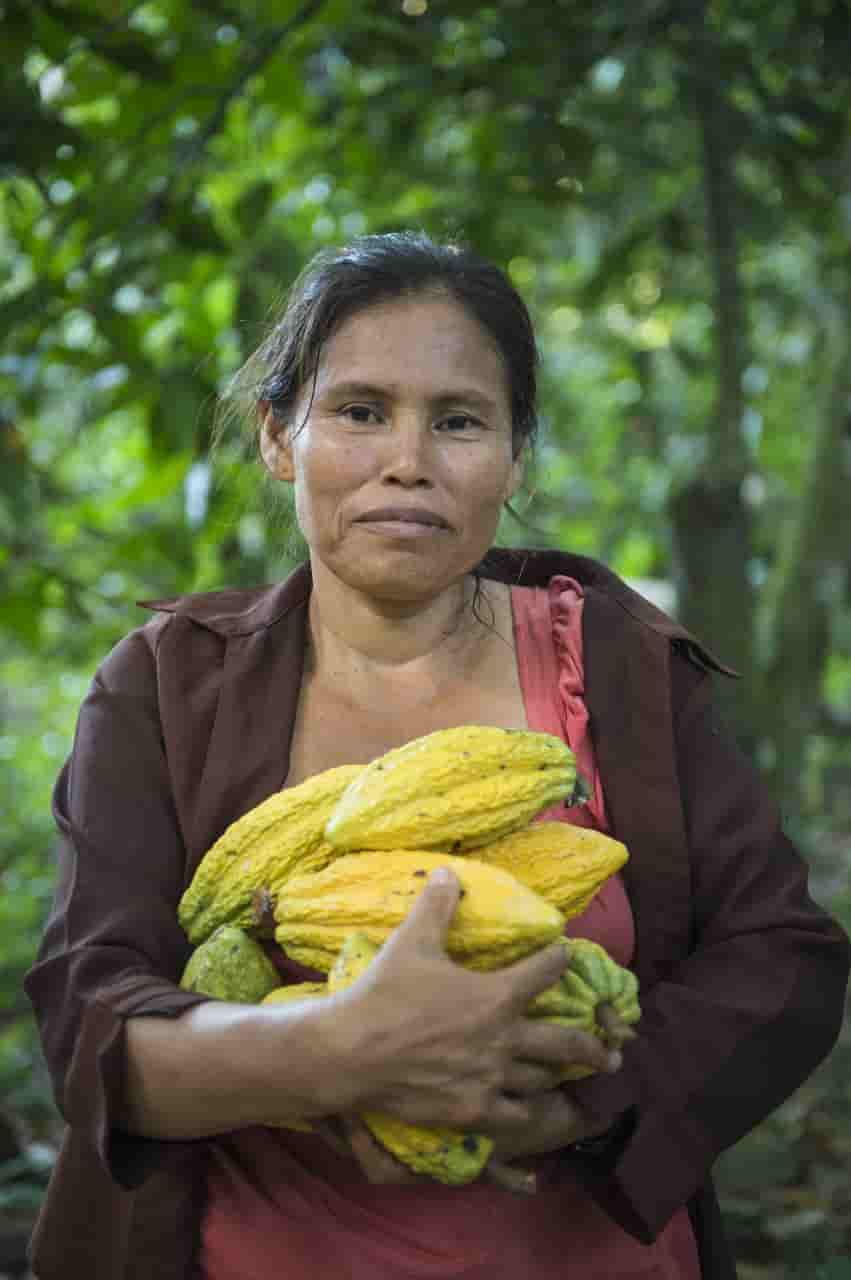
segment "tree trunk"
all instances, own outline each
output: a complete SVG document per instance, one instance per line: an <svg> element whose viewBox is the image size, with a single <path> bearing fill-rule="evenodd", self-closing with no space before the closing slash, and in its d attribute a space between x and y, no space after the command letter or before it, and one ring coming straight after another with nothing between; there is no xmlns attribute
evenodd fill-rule
<svg viewBox="0 0 851 1280"><path fill-rule="evenodd" d="M743 407L742 376L746 358L746 321L742 287L738 269L733 131L728 109L713 73L712 38L706 29L702 4L692 16L692 55L684 74L684 90L690 100L701 143L707 238L713 276L717 372L717 402L707 433L710 445L700 471L673 497L670 510L673 528L675 571L680 617L718 656L741 673L744 682L719 682L718 699L721 713L747 752L755 751L756 739L752 689L754 593L748 574L752 542L751 516L741 494L750 461L741 428Z"/></svg>
<svg viewBox="0 0 851 1280"><path fill-rule="evenodd" d="M817 418L810 428L811 445L801 498L785 531L777 563L760 615L759 634L761 643L760 724L769 743L771 759L764 762L780 809L800 812L807 742L821 719L821 685L831 643L830 617L847 586L849 465L843 445L846 434L851 441L851 367L846 336L839 331L834 342L834 375Z"/></svg>

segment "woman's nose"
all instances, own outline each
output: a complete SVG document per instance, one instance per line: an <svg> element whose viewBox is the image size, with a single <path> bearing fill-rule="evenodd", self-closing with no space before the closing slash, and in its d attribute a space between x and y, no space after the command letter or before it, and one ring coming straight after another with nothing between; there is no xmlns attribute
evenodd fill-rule
<svg viewBox="0 0 851 1280"><path fill-rule="evenodd" d="M407 485L432 484L431 443L429 427L418 422L409 422L398 425L388 436L388 453L382 472L382 479Z"/></svg>

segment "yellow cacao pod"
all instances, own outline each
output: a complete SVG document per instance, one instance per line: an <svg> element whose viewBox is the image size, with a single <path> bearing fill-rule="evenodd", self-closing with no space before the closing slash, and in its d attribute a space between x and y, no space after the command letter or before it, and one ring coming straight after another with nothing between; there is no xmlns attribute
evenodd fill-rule
<svg viewBox="0 0 851 1280"><path fill-rule="evenodd" d="M336 856L336 851L324 841L323 830L329 816L344 790L361 773L363 766L346 765L322 772L289 789L278 792L232 823L204 856L178 906L178 918L191 943L199 944L224 922L255 930L258 924L257 901L264 898L272 912L278 892L291 874L303 868L314 870Z"/></svg>
<svg viewBox="0 0 851 1280"><path fill-rule="evenodd" d="M265 1005L271 1004L294 1003L303 999L310 999L323 996L329 993L325 982L313 982L307 981L276 987L270 991L260 1002Z"/></svg>
<svg viewBox="0 0 851 1280"><path fill-rule="evenodd" d="M424 1174L447 1185L464 1185L474 1180L485 1166L493 1150L493 1141L483 1135L466 1134L442 1127L431 1129L412 1125L381 1112L365 1111L361 1118L376 1140L397 1159L415 1172ZM366 969L379 950L363 932L355 931L347 937L329 973L328 988L332 993L349 987Z"/></svg>
<svg viewBox="0 0 851 1280"><path fill-rule="evenodd" d="M532 818L572 792L576 775L574 754L559 738L543 733L470 725L437 731L420 737L373 760L344 792L328 820L325 831L327 840L342 851L413 848L459 853L524 827Z"/></svg>
<svg viewBox="0 0 851 1280"><path fill-rule="evenodd" d="M625 845L595 830L557 821L534 823L499 839L477 847L473 856L481 862L504 869L559 909L567 920L583 912L603 883L627 862L628 853Z"/></svg>
<svg viewBox="0 0 851 1280"><path fill-rule="evenodd" d="M430 873L440 867L450 867L459 879L463 891L447 935L447 949L456 961L474 970L496 969L519 959L562 936L564 921L560 912L508 873L469 858L427 852L398 850L343 855L317 874L293 877L277 900L275 937L288 954L300 963L327 973L349 933L361 929L373 944L380 945L402 921L421 892Z"/></svg>

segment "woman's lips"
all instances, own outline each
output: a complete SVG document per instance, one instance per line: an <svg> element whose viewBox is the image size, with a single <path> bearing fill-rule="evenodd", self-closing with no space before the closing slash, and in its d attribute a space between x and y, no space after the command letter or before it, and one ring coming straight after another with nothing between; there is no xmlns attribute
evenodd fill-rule
<svg viewBox="0 0 851 1280"><path fill-rule="evenodd" d="M448 523L440 514L425 508L413 507L384 507L368 510L356 522L362 524L370 531L384 536L402 539L412 539L444 532L449 528Z"/></svg>
<svg viewBox="0 0 851 1280"><path fill-rule="evenodd" d="M407 519L363 519L359 521L367 530L388 536L408 539L437 534L446 532L446 527L432 523L411 520Z"/></svg>
<svg viewBox="0 0 851 1280"><path fill-rule="evenodd" d="M374 524L379 523L410 523L440 528L448 528L448 522L438 513L425 508L413 507L384 507L369 510L358 518L358 522Z"/></svg>

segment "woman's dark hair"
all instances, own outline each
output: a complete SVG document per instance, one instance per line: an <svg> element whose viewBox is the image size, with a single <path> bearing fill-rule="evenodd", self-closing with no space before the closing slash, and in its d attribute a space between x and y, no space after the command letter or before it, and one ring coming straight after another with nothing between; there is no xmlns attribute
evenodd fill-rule
<svg viewBox="0 0 851 1280"><path fill-rule="evenodd" d="M277 419L288 423L301 390L316 374L325 342L355 313L380 302L431 293L448 295L459 302L494 340L506 366L512 419L513 454L516 458L525 443L532 443L537 428L536 397L537 348L527 307L503 271L458 243L437 243L422 232L398 232L362 236L343 248L320 251L305 267L292 287L283 313L259 348L234 377L222 397L226 417L228 404L251 421L255 436L259 428L256 410L259 402L268 401Z"/></svg>

